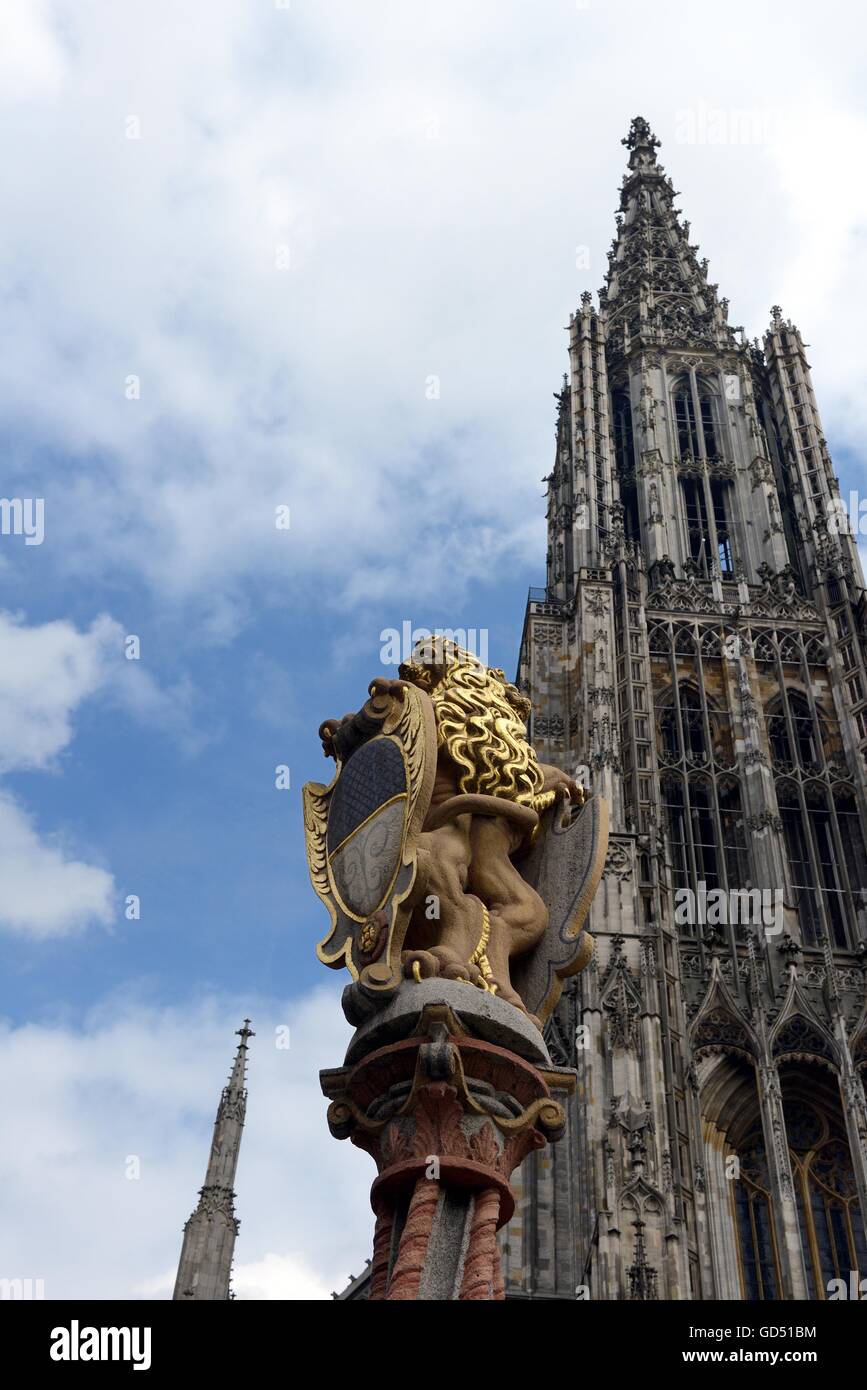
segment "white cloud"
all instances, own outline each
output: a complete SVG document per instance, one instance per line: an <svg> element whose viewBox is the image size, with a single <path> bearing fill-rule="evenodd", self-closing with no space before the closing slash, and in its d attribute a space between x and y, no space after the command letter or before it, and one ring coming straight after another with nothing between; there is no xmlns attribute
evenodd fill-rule
<svg viewBox="0 0 867 1390"><path fill-rule="evenodd" d="M328 1288L304 1256L296 1252L279 1254L269 1251L260 1259L254 1262L235 1261L232 1285L236 1298L249 1301L277 1300L284 1301L305 1301L329 1299L336 1290ZM134 1295L146 1299L164 1299L172 1297L177 1269L173 1265L155 1277L144 1280L132 1290Z"/></svg>
<svg viewBox="0 0 867 1390"><path fill-rule="evenodd" d="M271 1299L296 1300L327 1299L336 1290L327 1286L313 1269L309 1260L293 1252L287 1255L279 1255L269 1252L257 1263L239 1263L233 1284L239 1298L252 1300Z"/></svg>
<svg viewBox="0 0 867 1390"><path fill-rule="evenodd" d="M122 631L117 623L104 615L95 620L88 631L79 631L67 620L26 627L21 617L0 611L0 772L32 768L44 768L66 747L72 737L72 715L80 703L100 688L106 681L112 652L118 665L122 657Z"/></svg>
<svg viewBox="0 0 867 1390"><path fill-rule="evenodd" d="M24 102L54 96L61 88L65 65L60 45L51 27L49 11L43 0L29 0L28 5L4 4L0 9L0 103Z"/></svg>
<svg viewBox="0 0 867 1390"><path fill-rule="evenodd" d="M84 631L66 619L28 626L22 616L0 611L0 773L53 769L74 736L74 716L83 702L96 696L123 709L139 725L155 728L175 740L185 753L198 753L211 736L197 727L194 715L197 693L187 677L163 687L142 660L129 662L124 655L124 628L113 618L102 614ZM32 818L10 794L0 790L0 927L42 938L64 934L92 923L107 924L113 920L116 894L113 878L107 870L82 861L60 833L40 835Z"/></svg>
<svg viewBox="0 0 867 1390"><path fill-rule="evenodd" d="M26 933L36 939L61 935L93 922L110 923L114 914L115 885L111 874L105 870L74 858L56 837L40 838L32 821L8 794L0 792L0 929Z"/></svg>
<svg viewBox="0 0 867 1390"><path fill-rule="evenodd" d="M563 325L582 291L602 283L628 119L641 109L663 139L662 157L735 321L760 334L777 299L811 342L817 389L831 442L860 441L867 419L854 348L867 290L860 270L866 214L864 181L850 178L866 142L856 55L865 19L851 9L818 31L807 3L790 6L788 23L738 0L720 18L699 7L685 25L681 5L629 3L582 8L567 0L532 9L513 0L409 8L392 0L295 1L289 10L214 0L189 24L174 4L60 8L69 55L63 100L13 104L0 131L0 191L7 209L0 277L9 288L0 356L0 400L15 425L78 458L47 485L45 561L67 570L134 569L164 596L192 596L209 607L217 634L244 621L243 585L265 577L277 587L317 576L325 602L362 604L397 581L406 600L456 594L462 580L451 562L453 548L472 555L480 529L494 537L484 556L490 574L528 556L527 516L536 519L532 551L544 565L539 478L550 469L553 391L566 364ZM682 110L768 111L768 139L724 144L676 138ZM283 501L292 507L292 531L276 532L272 509ZM590 273L575 271L575 245L590 247ZM125 399L127 375L141 377L141 399ZM141 139L126 139L127 114L141 119ZM440 399L426 399L425 380L440 376ZM786 72L786 83L768 86L768 71Z"/></svg>
<svg viewBox="0 0 867 1390"><path fill-rule="evenodd" d="M144 640L138 660L127 660L125 641L129 635L120 623L107 615L98 616L85 631L66 619L27 626L22 615L0 611L0 772L50 768L73 738L73 715L84 700L98 695L123 709L138 725L157 729L177 741L186 752L198 752L213 736L197 726L195 718L197 691L187 675L162 685L150 666L158 657Z"/></svg>
<svg viewBox="0 0 867 1390"><path fill-rule="evenodd" d="M339 991L325 988L287 1002L195 998L164 1010L126 1000L105 1004L80 1028L31 1024L17 1029L0 1028L0 1062L9 1132L17 1139L0 1150L0 1183L4 1196L3 1277L43 1278L47 1298L170 1297L185 1222L202 1186L215 1110L237 1040L232 1033L247 1012L257 1033L250 1046L248 1109L236 1186L241 1230L236 1249L236 1291L241 1298L324 1298L364 1268L374 1226L367 1195L376 1170L368 1155L329 1136L318 1078L319 1068L341 1064L350 1032L340 1012ZM290 1027L291 1049L275 1047L276 1027ZM140 1179L125 1177L130 1155L140 1158Z"/></svg>
<svg viewBox="0 0 867 1390"><path fill-rule="evenodd" d="M102 615L84 632L66 620L26 627L22 617L0 611L0 773L49 768L73 737L73 716L79 705L105 685L113 651L116 665L122 658L121 629L112 619ZM9 793L0 790L0 930L25 933L37 940L59 936L96 922L108 925L114 915L115 884L109 871L81 860L62 834L40 835L34 821Z"/></svg>

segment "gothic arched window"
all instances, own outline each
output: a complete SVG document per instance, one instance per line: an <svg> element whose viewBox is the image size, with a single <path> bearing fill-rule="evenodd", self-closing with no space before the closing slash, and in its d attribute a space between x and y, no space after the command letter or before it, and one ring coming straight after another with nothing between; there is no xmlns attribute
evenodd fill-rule
<svg viewBox="0 0 867 1390"><path fill-rule="evenodd" d="M616 390L612 396L613 428L616 466L619 474L627 474L632 472L635 466L631 401L627 390Z"/></svg>
<svg viewBox="0 0 867 1390"><path fill-rule="evenodd" d="M783 1072L785 1119L801 1237L810 1298L827 1298L829 1281L842 1278L848 1289L851 1270L861 1279L867 1274L867 1247L851 1157L836 1097L827 1081L814 1069ZM803 1098L808 1090L811 1096L822 1090L829 1096L828 1108L815 1106Z"/></svg>
<svg viewBox="0 0 867 1390"><path fill-rule="evenodd" d="M805 787L805 802L818 865L823 901L833 944L845 949L848 945L845 921L844 881L835 842L835 828L826 788L822 784L816 783Z"/></svg>
<svg viewBox="0 0 867 1390"><path fill-rule="evenodd" d="M677 761L684 757L690 766L706 765L708 757L702 701L699 692L690 682L682 681L678 687L678 700L671 699L662 709L659 718L659 724L664 760L668 762Z"/></svg>
<svg viewBox="0 0 867 1390"><path fill-rule="evenodd" d="M699 389L700 420L706 456L711 459L718 457L721 453L720 434L716 395L705 384L700 382Z"/></svg>
<svg viewBox="0 0 867 1390"><path fill-rule="evenodd" d="M720 883L713 782L704 777L692 777L689 782L690 811L693 846L698 883L705 883L708 890L717 888Z"/></svg>
<svg viewBox="0 0 867 1390"><path fill-rule="evenodd" d="M788 729L788 725L785 714L780 711L781 701L777 701L770 709L767 722L768 734L773 763L779 771L791 771L794 767L793 751Z"/></svg>
<svg viewBox="0 0 867 1390"><path fill-rule="evenodd" d="M867 1269L867 1246L849 1149L843 1139L829 1136L828 1122L809 1106L786 1107L786 1125L790 1143L789 1158L795 1185L798 1220L810 1298L826 1299L830 1280L842 1279L849 1288L851 1270L860 1279ZM745 1295L750 1302L779 1298L779 1264L768 1171L761 1127L757 1126L737 1147L741 1173L734 1192L740 1262Z"/></svg>
<svg viewBox="0 0 867 1390"><path fill-rule="evenodd" d="M697 414L690 379L682 378L675 384L673 396L674 418L678 449L681 460L700 457L700 439L707 457L713 459L722 453L720 441L719 415L716 395L702 379L697 382L698 410Z"/></svg>
<svg viewBox="0 0 867 1390"><path fill-rule="evenodd" d="M664 624L658 624L650 628L648 638L649 651L652 659L669 659L671 651L671 638L667 628Z"/></svg>
<svg viewBox="0 0 867 1390"><path fill-rule="evenodd" d="M628 539L640 542L640 530L635 471L634 443L631 402L628 390L619 389L612 393L612 420L616 471L619 483L620 498L623 508L624 531Z"/></svg>
<svg viewBox="0 0 867 1390"><path fill-rule="evenodd" d="M710 776L695 774L687 778L666 773L661 779L663 820L666 828L673 890L703 884L708 891L726 885L740 889L749 879L748 859L738 791L733 792L730 778L716 791ZM684 934L696 934L697 923L684 924Z"/></svg>
<svg viewBox="0 0 867 1390"><path fill-rule="evenodd" d="M709 528L704 483L702 477L683 477L680 481L684 515L690 558L701 567L705 573L707 569Z"/></svg>
<svg viewBox="0 0 867 1390"><path fill-rule="evenodd" d="M867 913L867 855L857 806L854 795L847 787L835 792L834 805L843 851L844 862L849 881L849 885L856 907ZM862 931L855 934L861 937L867 934Z"/></svg>
<svg viewBox="0 0 867 1390"><path fill-rule="evenodd" d="M820 782L810 782L799 787L796 782L784 778L775 785L782 824L792 890L806 943L820 945L823 921L833 945L846 950L857 928L858 897L867 877L867 870L863 866L863 844L853 798L847 799L845 792L836 802L829 800L827 788ZM840 822L841 806L846 819Z"/></svg>
<svg viewBox="0 0 867 1390"><path fill-rule="evenodd" d="M681 679L660 693L654 706L660 766L673 770L662 778L662 812L667 832L673 889L705 884L708 890L719 887L743 888L751 879L739 780L724 771L732 766L733 751L728 716L711 705L701 680ZM703 667L689 628L684 626L674 634L675 661L694 661L700 673Z"/></svg>
<svg viewBox="0 0 867 1390"><path fill-rule="evenodd" d="M822 744L821 731L817 726L806 698L797 692L789 691L788 700L793 726L796 747L801 767L807 771L817 770L822 764Z"/></svg>
<svg viewBox="0 0 867 1390"><path fill-rule="evenodd" d="M818 1279L827 1294L829 1280L843 1279L848 1289L850 1271L855 1271L857 1278L867 1270L867 1251L862 1220L848 1147L842 1140L831 1138L803 1162L795 1165L803 1190L803 1204L811 1238L806 1244L812 1255L814 1283Z"/></svg>
<svg viewBox="0 0 867 1390"><path fill-rule="evenodd" d="M728 484L714 478L710 483L716 537L717 561L721 577L731 577L734 573L734 564L732 540L728 516L729 508L727 502Z"/></svg>
<svg viewBox="0 0 867 1390"><path fill-rule="evenodd" d="M667 828L669 852L671 857L671 867L672 889L687 888L692 877L687 856L687 833L685 807L684 783L681 777L664 774L661 779L661 792L663 816Z"/></svg>
<svg viewBox="0 0 867 1390"><path fill-rule="evenodd" d="M746 1300L751 1301L773 1300L779 1296L779 1263L770 1192L770 1181L761 1127L759 1123L739 1144L738 1153L740 1167L739 1180L733 1185L741 1272Z"/></svg>
<svg viewBox="0 0 867 1390"><path fill-rule="evenodd" d="M808 773L820 770L823 765L823 751L826 734L823 721L819 715L814 715L806 696L786 686L783 693L769 707L768 732L774 764L780 771L790 771L797 765ZM785 658L781 646L781 657Z"/></svg>
<svg viewBox="0 0 867 1390"><path fill-rule="evenodd" d="M717 790L723 841L723 849L727 879L730 886L740 888L750 880L749 858L747 849L739 783L734 776L719 781Z"/></svg>
<svg viewBox="0 0 867 1390"><path fill-rule="evenodd" d="M810 853L809 843L797 786L789 782L777 782L777 799L782 821L792 891L805 941L813 946L817 942L820 922L815 879Z"/></svg>
<svg viewBox="0 0 867 1390"><path fill-rule="evenodd" d="M690 381L687 377L676 384L674 392L674 414L679 456L683 459L699 457L698 432Z"/></svg>
<svg viewBox="0 0 867 1390"><path fill-rule="evenodd" d="M688 762L703 763L707 761L707 751L701 700L698 692L688 685L682 684L680 690L681 719L683 728L683 744Z"/></svg>
<svg viewBox="0 0 867 1390"><path fill-rule="evenodd" d="M843 1279L848 1291L850 1270L861 1280L867 1275L867 1245L837 1076L832 1068L805 1060L778 1063L777 1075L783 1116L752 1069L730 1049L727 1056L715 1047L717 1055L700 1059L702 1128L704 1133L708 1204L713 1198L718 1210L720 1268L728 1297L740 1296L751 1301L779 1299L782 1291L781 1254L785 1213L781 1206L789 1166L809 1299L825 1299L830 1279ZM730 1236L736 1253L740 1289L732 1288L724 1272ZM779 1158L771 1171L765 1136ZM731 1201L729 1231L725 1231L725 1199Z"/></svg>

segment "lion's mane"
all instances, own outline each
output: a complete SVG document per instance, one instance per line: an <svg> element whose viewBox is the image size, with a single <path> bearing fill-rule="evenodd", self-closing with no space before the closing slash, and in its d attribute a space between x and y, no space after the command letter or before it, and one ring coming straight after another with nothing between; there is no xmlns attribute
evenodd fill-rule
<svg viewBox="0 0 867 1390"><path fill-rule="evenodd" d="M501 797L532 808L542 789L543 774L526 733L525 721L530 704L501 672L488 669L467 653L458 648L456 656L447 666L440 680L431 691L437 721L438 741L461 771L458 785L461 793L473 793Z"/></svg>

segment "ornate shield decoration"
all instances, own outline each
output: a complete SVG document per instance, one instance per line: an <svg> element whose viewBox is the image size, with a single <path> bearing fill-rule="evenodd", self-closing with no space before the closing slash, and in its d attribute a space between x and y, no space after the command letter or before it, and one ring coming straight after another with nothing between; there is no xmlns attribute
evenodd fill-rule
<svg viewBox="0 0 867 1390"><path fill-rule="evenodd" d="M565 979L583 969L592 955L593 941L583 927L602 875L607 851L609 818L607 804L600 795L590 797L574 822L556 823L553 810L546 813L550 823L531 852L520 865L522 876L539 892L550 910L546 934L532 952L514 963L512 979L528 1010L545 1023L559 1000Z"/></svg>
<svg viewBox="0 0 867 1390"><path fill-rule="evenodd" d="M334 743L339 766L330 786L310 782L303 789L305 830L309 870L314 889L330 911L332 930L316 947L319 958L334 969L346 965L355 980L380 994L396 988L402 978L400 956L411 912L410 900L416 877L416 843L429 806L436 767L436 729L432 702L424 692L408 684L387 694L375 693L356 717L336 728Z"/></svg>

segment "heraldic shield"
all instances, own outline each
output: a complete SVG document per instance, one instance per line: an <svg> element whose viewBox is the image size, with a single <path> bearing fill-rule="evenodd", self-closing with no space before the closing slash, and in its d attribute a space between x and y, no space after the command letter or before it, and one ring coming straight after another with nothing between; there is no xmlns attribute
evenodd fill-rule
<svg viewBox="0 0 867 1390"><path fill-rule="evenodd" d="M340 722L330 721L319 729L325 747L337 760L337 773L329 786L309 782L303 789L305 833L309 870L314 889L331 913L332 931L316 946L319 959L333 968L348 967L353 979L378 995L396 989L402 977L401 952L411 913L409 901L416 881L418 838L429 807L436 770L436 727L433 706L426 692L399 682L373 681L368 701L358 713Z"/></svg>

